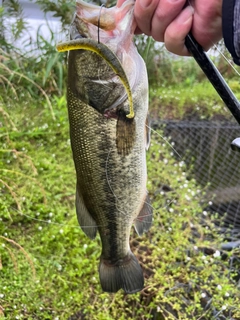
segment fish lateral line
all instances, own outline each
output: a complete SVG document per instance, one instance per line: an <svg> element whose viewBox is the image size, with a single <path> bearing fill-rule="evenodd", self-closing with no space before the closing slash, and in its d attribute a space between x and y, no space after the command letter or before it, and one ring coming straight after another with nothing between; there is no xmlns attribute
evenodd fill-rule
<svg viewBox="0 0 240 320"><path fill-rule="evenodd" d="M133 101L130 85L125 72L119 60L115 54L105 45L101 43L96 42L90 39L84 39L73 40L66 42L59 43L56 47L58 52L62 52L83 49L81 50L86 50L91 51L97 54L105 60L119 78L121 81L126 91L128 97L129 105L129 113L125 116L130 119L134 118L134 114Z"/></svg>

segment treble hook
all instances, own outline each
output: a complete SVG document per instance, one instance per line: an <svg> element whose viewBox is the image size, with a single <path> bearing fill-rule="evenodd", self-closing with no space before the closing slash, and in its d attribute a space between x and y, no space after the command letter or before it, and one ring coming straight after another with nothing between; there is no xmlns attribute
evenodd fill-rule
<svg viewBox="0 0 240 320"><path fill-rule="evenodd" d="M106 6L103 4L102 4L100 8L98 19L98 43L100 43L100 21L102 8Z"/></svg>

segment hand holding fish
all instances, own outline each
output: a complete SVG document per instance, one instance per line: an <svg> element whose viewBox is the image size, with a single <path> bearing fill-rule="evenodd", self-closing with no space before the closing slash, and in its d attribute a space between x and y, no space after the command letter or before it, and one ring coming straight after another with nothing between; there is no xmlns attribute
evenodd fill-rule
<svg viewBox="0 0 240 320"><path fill-rule="evenodd" d="M191 1L190 5L184 8L186 0L168 1L170 0L153 0L149 1L143 0L136 0L135 7L135 18L137 22L138 28L137 32L142 32L153 37L157 41L165 42L166 48L173 53L180 55L190 55L184 43L186 36L191 30L193 35L200 45L207 51L211 46L222 38L222 0L199 0ZM117 5L120 5L124 0L119 0Z"/></svg>
<svg viewBox="0 0 240 320"><path fill-rule="evenodd" d="M186 0L168 1L170 0L153 0L149 1L143 0L136 0L134 12L138 27L137 32L142 32L158 41L165 42L166 48L173 53L180 55L190 55L184 44L186 36L191 30L195 38L202 47L207 51L211 46L222 38L222 0L199 0L191 1L191 6L184 7ZM119 0L117 5L120 5L124 0Z"/></svg>

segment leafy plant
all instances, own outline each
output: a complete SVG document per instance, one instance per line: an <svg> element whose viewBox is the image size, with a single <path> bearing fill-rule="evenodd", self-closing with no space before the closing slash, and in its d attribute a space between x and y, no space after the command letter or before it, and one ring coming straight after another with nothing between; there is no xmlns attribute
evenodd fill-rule
<svg viewBox="0 0 240 320"><path fill-rule="evenodd" d="M36 0L36 2L41 8L45 14L52 12L54 17L55 17L59 18L63 29L63 31L67 29L68 30L70 23L71 23L75 7L75 5L74 1L61 0L56 2L57 1L40 0Z"/></svg>
<svg viewBox="0 0 240 320"><path fill-rule="evenodd" d="M0 44L2 49L8 53L14 51L19 51L13 44L22 36L23 32L27 31L28 27L28 23L26 21L23 16L23 10L18 0L5 0L0 8Z"/></svg>

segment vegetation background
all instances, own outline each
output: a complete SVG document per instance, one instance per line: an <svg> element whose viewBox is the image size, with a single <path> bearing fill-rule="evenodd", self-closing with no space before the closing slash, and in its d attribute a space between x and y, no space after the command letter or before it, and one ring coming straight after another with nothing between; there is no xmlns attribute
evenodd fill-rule
<svg viewBox="0 0 240 320"><path fill-rule="evenodd" d="M145 273L146 285L143 291L132 295L102 293L98 278L98 260L100 253L100 239L90 241L79 228L74 208L75 174L70 147L66 101L66 55L57 53L54 33L49 29L51 37L47 40L37 31L35 44L28 40L21 50L14 45L29 27L17 0L6 0L0 10L0 205L0 319L96 319L100 320L133 319L240 319L238 276L237 267L231 262L233 256L238 257L239 251L221 253L219 249L223 240L213 224L214 217L208 216L201 201L205 192L188 173L185 163L161 131L153 131L151 145L148 155L148 188L154 208L154 225L148 233L139 239L133 230L131 237L131 247L141 262ZM229 118L227 110L192 58L178 58L168 53L164 47L145 37L140 36L135 40L139 50L147 63L150 87L150 114L155 119L182 119L187 116L202 119L211 119L217 115ZM68 29L75 5L64 0L57 1L36 0L45 12L51 11L60 18L63 31ZM239 91L239 76L220 54L214 56L216 64L235 92ZM17 19L9 28L9 17ZM204 215L204 224L200 220Z"/></svg>

